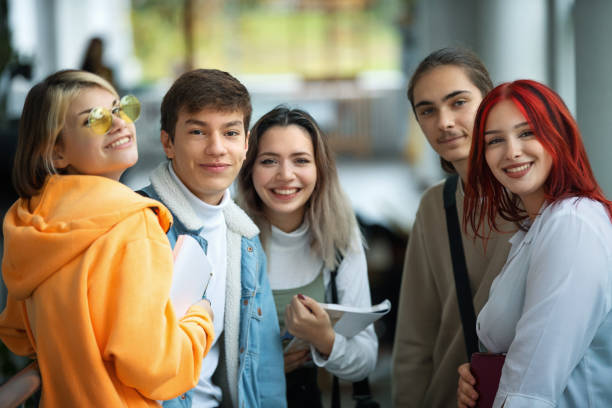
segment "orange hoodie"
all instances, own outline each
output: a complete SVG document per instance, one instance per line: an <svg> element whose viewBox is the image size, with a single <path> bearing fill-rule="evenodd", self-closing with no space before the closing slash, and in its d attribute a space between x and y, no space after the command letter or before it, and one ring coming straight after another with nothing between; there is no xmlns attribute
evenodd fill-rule
<svg viewBox="0 0 612 408"><path fill-rule="evenodd" d="M99 176L50 176L40 194L28 200L18 200L8 211L3 224L5 241L2 269L8 292L7 306L0 316L0 339L14 352L21 355L36 355L42 376L42 407L140 407L159 406L155 401L176 397L197 384L203 358L212 344L213 326L209 316L202 307L192 306L183 318L177 321L169 299L172 271L172 253L165 233L172 220L168 210L158 202L140 196L118 182Z"/></svg>

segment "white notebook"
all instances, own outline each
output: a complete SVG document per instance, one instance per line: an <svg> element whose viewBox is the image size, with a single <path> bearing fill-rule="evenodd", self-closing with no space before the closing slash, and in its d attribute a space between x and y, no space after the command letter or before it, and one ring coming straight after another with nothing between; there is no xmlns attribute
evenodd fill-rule
<svg viewBox="0 0 612 408"><path fill-rule="evenodd" d="M198 242L192 237L188 235L180 235L173 250L174 264L174 269L170 294L170 298L176 314L178 318L182 317L187 311L189 307L202 299L213 273L211 263Z"/></svg>
<svg viewBox="0 0 612 408"><path fill-rule="evenodd" d="M348 338L352 337L389 312L391 308L391 302L387 299L377 305L365 307L355 307L338 304L320 304L328 313L335 332ZM284 353L294 352L303 349L308 348L309 344L303 340L295 337L284 347Z"/></svg>

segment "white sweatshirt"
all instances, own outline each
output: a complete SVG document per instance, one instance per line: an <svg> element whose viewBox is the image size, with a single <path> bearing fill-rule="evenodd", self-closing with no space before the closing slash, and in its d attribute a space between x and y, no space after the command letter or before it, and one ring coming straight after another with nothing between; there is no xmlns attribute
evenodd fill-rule
<svg viewBox="0 0 612 408"><path fill-rule="evenodd" d="M292 232L286 233L271 225L271 234L267 247L269 280L273 290L297 288L312 282L320 271L323 260L310 249L310 236L308 223L304 222L299 228ZM376 366L378 341L372 324L365 329L350 339L336 333L332 351L326 360L311 346L313 361L317 366L326 368L329 372L347 381L358 381L368 376ZM365 253L356 233L354 250L348 252L339 267L336 279L339 303L354 306L371 306L371 301ZM331 302L330 281L330 270L324 269L323 276L326 289L326 301Z"/></svg>

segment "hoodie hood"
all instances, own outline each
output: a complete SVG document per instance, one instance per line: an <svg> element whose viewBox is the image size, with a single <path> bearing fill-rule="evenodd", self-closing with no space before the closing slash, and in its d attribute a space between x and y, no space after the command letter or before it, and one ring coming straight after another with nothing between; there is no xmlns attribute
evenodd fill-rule
<svg viewBox="0 0 612 408"><path fill-rule="evenodd" d="M38 286L68 263L80 255L97 239L127 217L148 208L153 208L163 230L167 231L172 221L171 215L163 205L156 201L139 195L123 184L105 177L77 175L55 175L48 178L40 194L29 199L20 199L10 208L5 217L3 228L5 240L2 268L3 277L9 291L18 301L29 297Z"/></svg>

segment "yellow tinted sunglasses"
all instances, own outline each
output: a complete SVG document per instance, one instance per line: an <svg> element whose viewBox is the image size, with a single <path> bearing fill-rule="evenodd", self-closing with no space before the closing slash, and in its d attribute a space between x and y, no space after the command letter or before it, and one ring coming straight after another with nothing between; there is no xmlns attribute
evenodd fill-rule
<svg viewBox="0 0 612 408"><path fill-rule="evenodd" d="M140 101L133 95L125 95L120 100L119 106L114 107L110 112L107 108L99 107L93 108L88 115L87 123L87 127L90 127L94 133L102 135L108 132L112 125L113 115L117 115L128 124L136 121L140 115L141 107Z"/></svg>

